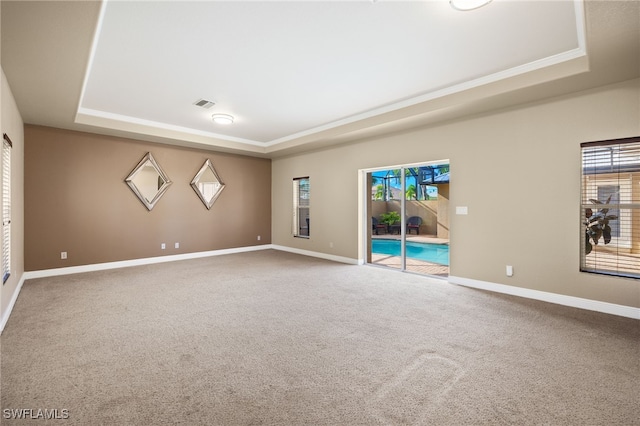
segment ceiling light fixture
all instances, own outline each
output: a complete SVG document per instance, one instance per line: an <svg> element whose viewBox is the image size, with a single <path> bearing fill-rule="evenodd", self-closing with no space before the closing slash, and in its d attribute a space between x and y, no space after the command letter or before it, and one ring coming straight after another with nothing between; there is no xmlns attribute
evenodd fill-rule
<svg viewBox="0 0 640 426"><path fill-rule="evenodd" d="M451 7L457 10L462 11L467 11L476 9L486 5L493 0L449 0Z"/></svg>
<svg viewBox="0 0 640 426"><path fill-rule="evenodd" d="M226 114L213 114L212 117L213 121L218 124L226 125L231 124L234 122L234 117L230 115Z"/></svg>

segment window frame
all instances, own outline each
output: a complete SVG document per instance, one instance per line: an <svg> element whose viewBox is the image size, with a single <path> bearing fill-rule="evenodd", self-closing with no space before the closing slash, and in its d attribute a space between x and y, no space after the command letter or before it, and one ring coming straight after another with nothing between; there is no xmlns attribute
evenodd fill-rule
<svg viewBox="0 0 640 426"><path fill-rule="evenodd" d="M1 238L2 252L1 258L3 286L11 275L11 212L12 208L11 189L12 182L11 175L11 162L12 142L8 135L4 132L3 136L2 155L2 224Z"/></svg>
<svg viewBox="0 0 640 426"><path fill-rule="evenodd" d="M629 278L640 279L640 137L632 137L605 141L586 142L581 144L580 242L580 271L590 273ZM609 207L603 207L604 200L598 199L599 187L618 187L618 203L609 202ZM607 237L600 231L613 220L617 221L620 236L611 235L611 228ZM589 236L598 222L601 236ZM606 221L597 221L597 217L610 219ZM617 209L617 214L611 214ZM597 237L598 245L594 242ZM608 218L615 215L615 219Z"/></svg>
<svg viewBox="0 0 640 426"><path fill-rule="evenodd" d="M292 233L294 237L308 239L310 238L310 176L306 176L302 177L293 178L293 200L292 223ZM306 217L304 217L306 224L306 228L304 222L301 223L302 217L306 209ZM306 192L306 197L301 196ZM306 200L306 202L301 203L301 200ZM306 229L306 236L303 231ZM302 189L306 186L306 190ZM306 185L303 184L306 180Z"/></svg>

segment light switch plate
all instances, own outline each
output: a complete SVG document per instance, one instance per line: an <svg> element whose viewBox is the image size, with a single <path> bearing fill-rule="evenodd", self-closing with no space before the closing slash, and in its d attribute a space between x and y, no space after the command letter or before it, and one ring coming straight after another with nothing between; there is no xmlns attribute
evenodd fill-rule
<svg viewBox="0 0 640 426"><path fill-rule="evenodd" d="M456 214L459 215L467 215L468 213L468 207L466 206L456 206Z"/></svg>

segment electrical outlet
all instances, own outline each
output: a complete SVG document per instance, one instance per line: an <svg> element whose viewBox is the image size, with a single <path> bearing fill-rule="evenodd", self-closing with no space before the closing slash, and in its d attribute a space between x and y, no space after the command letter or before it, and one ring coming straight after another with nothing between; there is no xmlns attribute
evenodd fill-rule
<svg viewBox="0 0 640 426"><path fill-rule="evenodd" d="M330 248L333 248L333 242L330 242L329 245Z"/></svg>
<svg viewBox="0 0 640 426"><path fill-rule="evenodd" d="M261 240L261 236L259 234L257 237L257 241L260 241Z"/></svg>
<svg viewBox="0 0 640 426"><path fill-rule="evenodd" d="M161 248L162 250L166 249L166 245L165 243L161 243Z"/></svg>
<svg viewBox="0 0 640 426"><path fill-rule="evenodd" d="M174 246L177 250L180 246L179 242L176 242Z"/></svg>
<svg viewBox="0 0 640 426"><path fill-rule="evenodd" d="M61 259L67 259L67 252L61 252Z"/></svg>
<svg viewBox="0 0 640 426"><path fill-rule="evenodd" d="M506 268L506 275L510 277L513 276L513 266L509 265L507 265Z"/></svg>

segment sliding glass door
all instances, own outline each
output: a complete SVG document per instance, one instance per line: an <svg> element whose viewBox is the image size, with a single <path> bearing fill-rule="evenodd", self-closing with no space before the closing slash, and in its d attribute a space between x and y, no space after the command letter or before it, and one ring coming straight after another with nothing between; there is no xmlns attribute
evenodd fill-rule
<svg viewBox="0 0 640 426"><path fill-rule="evenodd" d="M371 222L370 249L370 263L396 269L403 270L402 253L403 247L401 243L402 200L402 182L401 169L387 169L370 173L371 191L370 210Z"/></svg>
<svg viewBox="0 0 640 426"><path fill-rule="evenodd" d="M370 171L367 175L368 218L372 222L367 234L367 261L372 264L421 274L445 277L449 275L449 166L448 161Z"/></svg>

